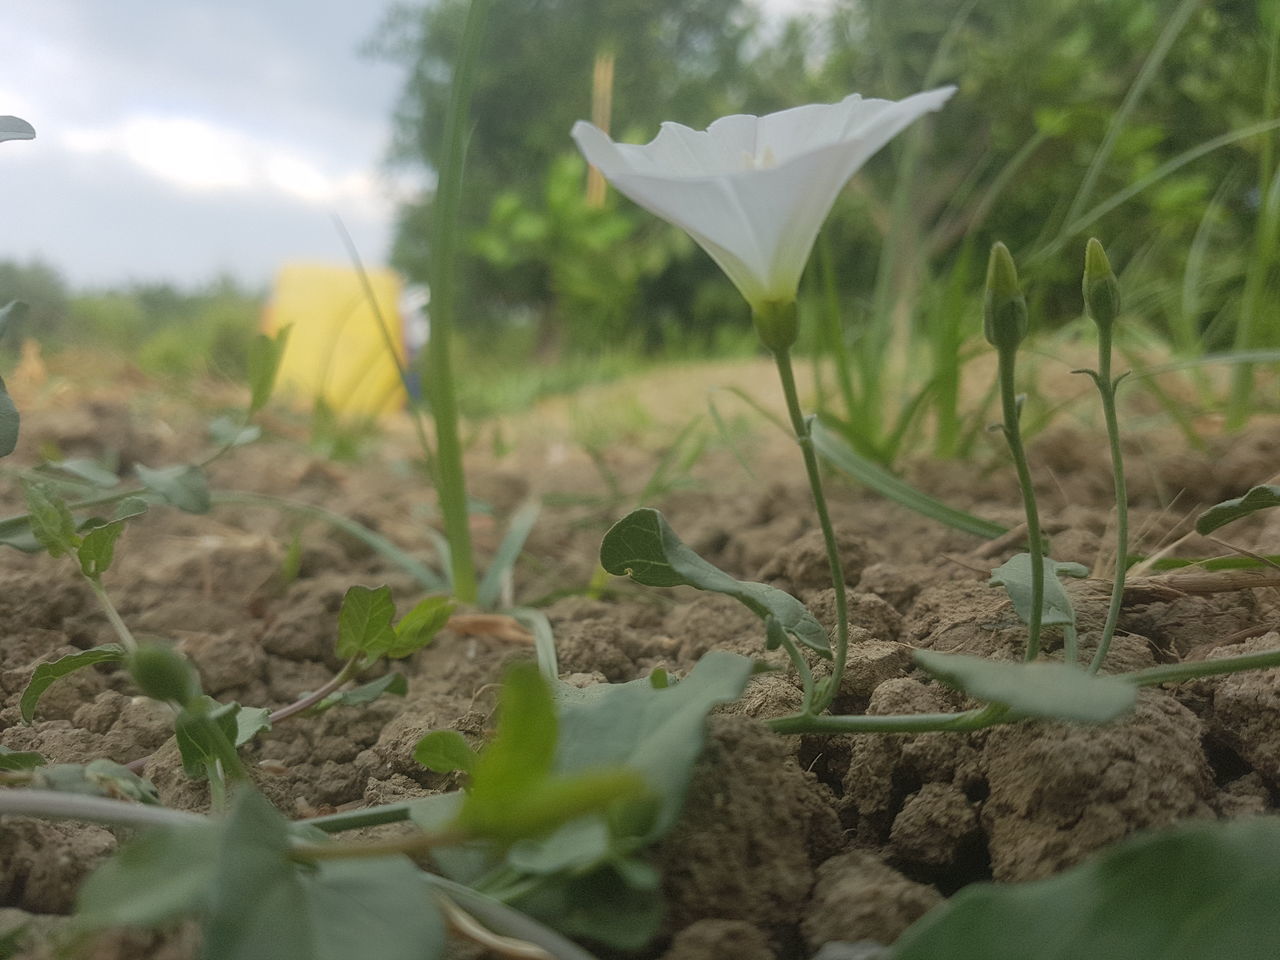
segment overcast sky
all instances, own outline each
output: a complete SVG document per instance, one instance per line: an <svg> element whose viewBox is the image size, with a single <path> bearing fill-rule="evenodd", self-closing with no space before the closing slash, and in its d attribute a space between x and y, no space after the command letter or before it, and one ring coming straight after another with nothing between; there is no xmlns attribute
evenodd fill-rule
<svg viewBox="0 0 1280 960"><path fill-rule="evenodd" d="M289 259L345 260L331 217L340 214L369 264L382 262L388 250L396 191L411 189L413 184L388 182L381 164L390 136L390 117L401 80L397 66L362 57L358 50L375 30L387 3L367 0L5 0L5 55L0 64L0 114L18 115L36 126L37 140L0 144L0 259L44 259L79 289L158 279L198 285L225 271L252 285L265 285L279 265ZM819 9L830 0L763 0L772 13Z"/></svg>

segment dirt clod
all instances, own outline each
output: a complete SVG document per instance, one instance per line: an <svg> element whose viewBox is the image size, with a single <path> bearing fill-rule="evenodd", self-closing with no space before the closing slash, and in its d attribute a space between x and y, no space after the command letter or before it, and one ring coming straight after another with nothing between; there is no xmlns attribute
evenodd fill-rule
<svg viewBox="0 0 1280 960"><path fill-rule="evenodd" d="M943 900L938 891L931 886L911 881L869 852L854 851L831 858L818 867L813 895L800 926L804 939L811 950L816 950L829 941L875 940L886 944L894 942L909 925Z"/></svg>

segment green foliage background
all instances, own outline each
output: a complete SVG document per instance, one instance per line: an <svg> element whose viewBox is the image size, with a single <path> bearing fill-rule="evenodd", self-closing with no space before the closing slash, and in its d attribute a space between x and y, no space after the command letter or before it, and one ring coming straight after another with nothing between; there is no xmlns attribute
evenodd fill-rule
<svg viewBox="0 0 1280 960"><path fill-rule="evenodd" d="M713 344L716 326L741 323L744 309L706 257L682 236L614 197L599 211L585 205L582 170L567 134L573 121L590 116L592 61L599 50L617 55L612 129L625 140L647 141L666 118L700 126L729 111L759 113L858 93L895 98L944 82L961 89L948 107L875 159L847 192L826 230L843 299L852 313L889 310L912 317L929 282L951 270L966 241L980 250L1002 238L1020 259L1040 254L1033 294L1058 321L1079 315L1076 257L1047 255L1081 246L1087 231L1100 234L1117 262L1139 264L1154 326L1203 330L1240 290L1260 212L1260 176L1268 174L1275 135L1252 137L1208 154L1146 190L1077 235L1063 232L1068 220L1192 147L1275 114L1276 0L1043 0L1032 7L1016 0L837 0L829 14L766 29L754 8L741 0L496 0L475 100L464 217L472 236L467 324L473 330L533 324L541 350L591 350L624 342L646 347ZM396 5L374 47L406 67L393 161L430 170L438 155L439 125L466 0ZM1149 54L1171 28L1173 45L1120 130L1091 190L1077 199L1087 170ZM431 209L429 192L402 210L394 259L403 270L421 278ZM1213 268L1196 272L1194 303L1181 290L1188 250L1198 232L1213 239ZM1230 322L1215 327L1218 344L1230 342Z"/></svg>

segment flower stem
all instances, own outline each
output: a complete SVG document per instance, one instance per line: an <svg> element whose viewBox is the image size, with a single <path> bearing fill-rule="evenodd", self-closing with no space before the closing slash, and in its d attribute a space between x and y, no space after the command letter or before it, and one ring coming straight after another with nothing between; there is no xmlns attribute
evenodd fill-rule
<svg viewBox="0 0 1280 960"><path fill-rule="evenodd" d="M1112 335L1109 325L1099 325L1099 369L1093 378L1100 393L1110 448L1116 509L1116 549L1114 578L1107 616L1097 648L1088 670L1095 674L1102 666L1115 633L1122 604L1127 570L1128 530L1127 488L1120 440L1115 398L1118 379L1113 380L1111 374Z"/></svg>
<svg viewBox="0 0 1280 960"><path fill-rule="evenodd" d="M1043 614L1044 582L1044 550L1035 495L1020 431L1020 416L1014 382L1016 345L998 347L999 380L1004 422L1004 434L1014 461L1022 494L1027 524L1027 536L1030 559L1032 586L1031 608L1028 629L1028 639L1025 657L1027 661L1035 660L1039 653Z"/></svg>
<svg viewBox="0 0 1280 960"><path fill-rule="evenodd" d="M839 690L846 662L848 642L847 601L844 575L834 532L830 519L809 424L801 410L789 349L783 348L772 351L779 374L791 423L802 453L815 506L825 543L828 562L835 592L837 635L832 674L824 684L812 704L812 712L819 713L833 701Z"/></svg>
<svg viewBox="0 0 1280 960"><path fill-rule="evenodd" d="M1168 664L1117 675L1118 678L1139 686L1147 686L1256 669L1266 669L1280 666L1280 648L1261 652L1217 659Z"/></svg>

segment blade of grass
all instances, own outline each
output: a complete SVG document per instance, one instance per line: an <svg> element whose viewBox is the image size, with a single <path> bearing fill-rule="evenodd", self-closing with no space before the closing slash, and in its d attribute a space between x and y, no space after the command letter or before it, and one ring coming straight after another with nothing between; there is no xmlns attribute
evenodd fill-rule
<svg viewBox="0 0 1280 960"><path fill-rule="evenodd" d="M992 539L1007 532L1007 528L948 506L907 484L876 463L861 456L819 420L812 424L812 437L816 451L830 463L881 495L936 521L983 538Z"/></svg>
<svg viewBox="0 0 1280 960"><path fill-rule="evenodd" d="M1019 260L1029 264L1037 262L1059 251L1066 242L1079 234L1098 220L1144 190L1190 163L1216 150L1248 138L1280 128L1280 119L1259 122L1218 136L1186 150L1162 164L1150 173L1109 197L1064 227L1054 239Z"/></svg>
<svg viewBox="0 0 1280 960"><path fill-rule="evenodd" d="M1201 0L1182 0L1170 16L1133 82L1128 89L1120 107L1112 117L1101 144L1095 152L1079 188L1068 209L1064 219L1067 224L1071 224L1091 197L1103 168L1110 158L1117 142L1139 101L1150 85L1176 39L1200 4Z"/></svg>
<svg viewBox="0 0 1280 960"><path fill-rule="evenodd" d="M505 582L511 573L540 514L541 506L537 501L529 501L520 507L512 516L505 534L478 588L475 604L482 609L491 609L497 605Z"/></svg>
<svg viewBox="0 0 1280 960"><path fill-rule="evenodd" d="M438 490L446 533L449 542L453 592L462 603L474 603L478 594L469 527L469 516L459 430L459 416L452 364L456 303L455 286L463 175L471 97L490 0L469 0L461 50L455 66L444 126L444 150L434 204L430 271L431 305L431 330L426 349L426 384L436 425L436 460L438 467Z"/></svg>
<svg viewBox="0 0 1280 960"><path fill-rule="evenodd" d="M440 575L380 535L354 520L319 506L269 495L243 491L215 490L210 492L210 499L215 504L232 504L269 507L284 512L322 521L360 541L380 556L409 573L427 591L444 593L449 587Z"/></svg>

